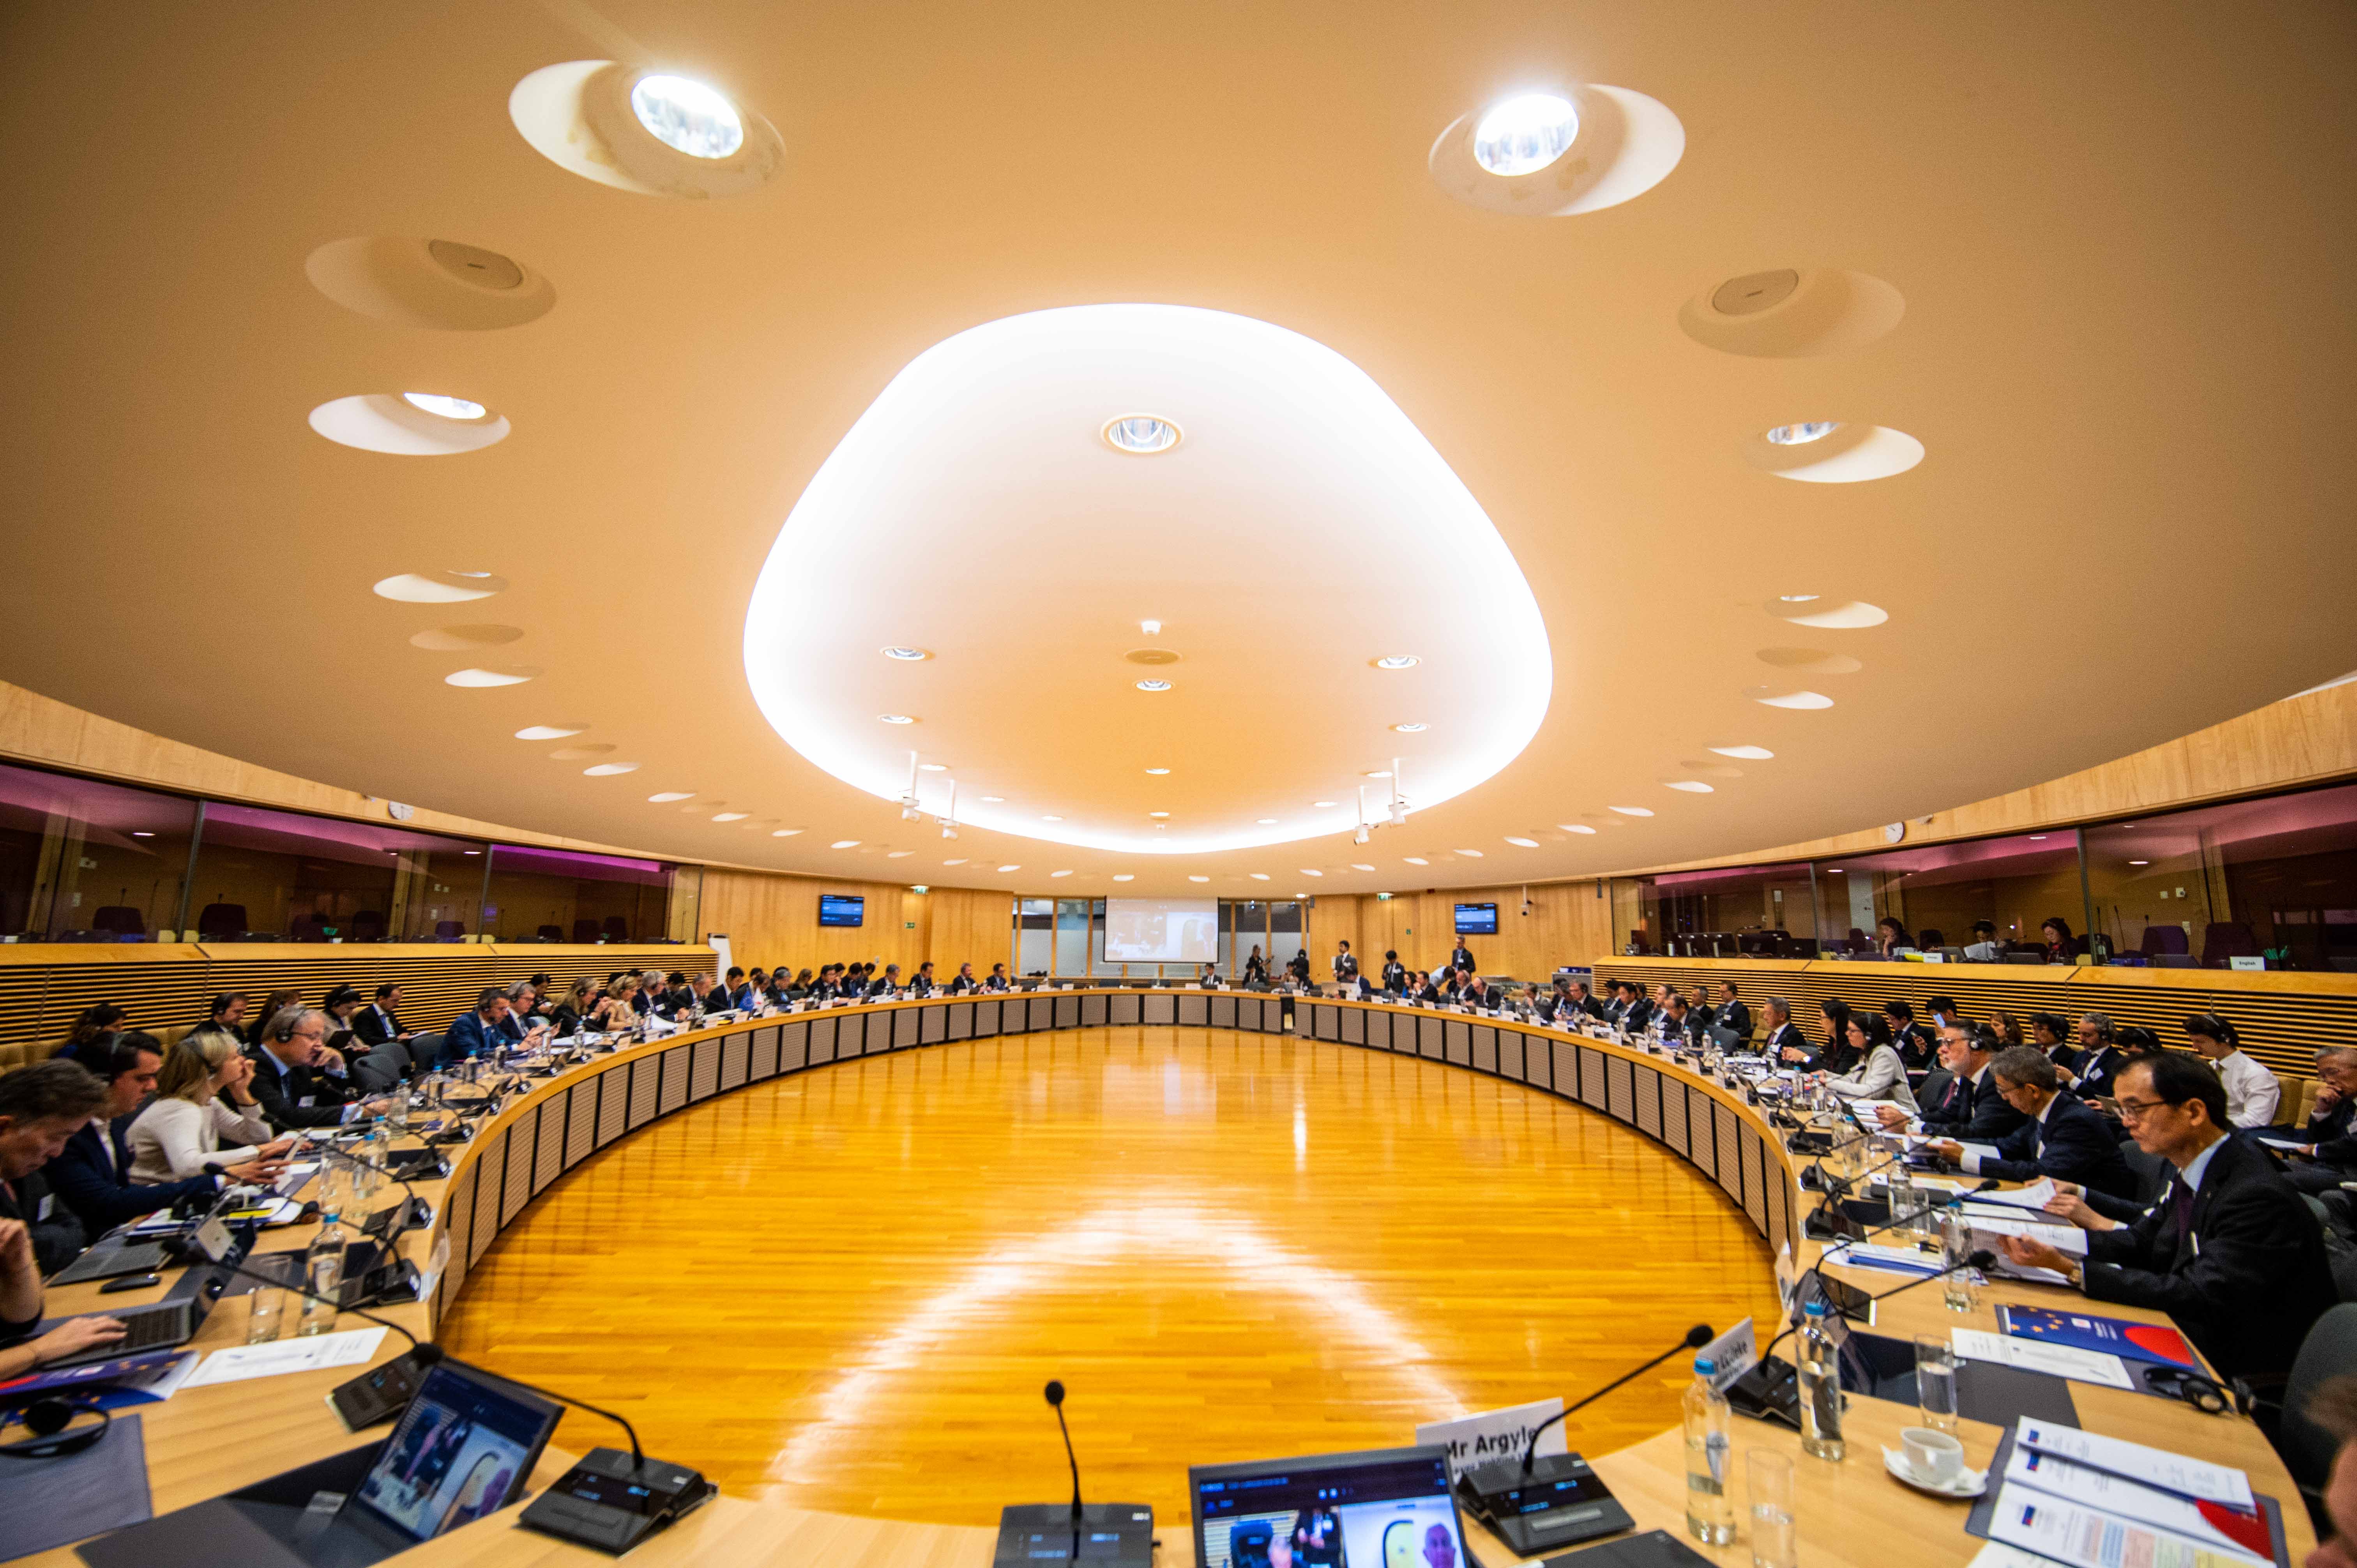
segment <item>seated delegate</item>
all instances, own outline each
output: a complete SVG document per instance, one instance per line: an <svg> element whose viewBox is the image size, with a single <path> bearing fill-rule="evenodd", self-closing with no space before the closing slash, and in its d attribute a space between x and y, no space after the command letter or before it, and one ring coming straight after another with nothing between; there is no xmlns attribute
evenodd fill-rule
<svg viewBox="0 0 2357 1568"><path fill-rule="evenodd" d="M2269 1127L2275 1123L2281 1099L2281 1084L2272 1072L2241 1050L2235 1027L2220 1014L2201 1014L2187 1018L2182 1026L2190 1046L2212 1064L2224 1087L2228 1102L2227 1119L2232 1127L2248 1129Z"/></svg>
<svg viewBox="0 0 2357 1568"><path fill-rule="evenodd" d="M256 1064L237 1050L228 1034L196 1032L168 1051L157 1079L156 1096L134 1119L125 1137L133 1155L131 1180L144 1183L179 1181L284 1155L295 1141L290 1137L274 1139L250 1089Z"/></svg>
<svg viewBox="0 0 2357 1568"><path fill-rule="evenodd" d="M2135 1177L2121 1155L2112 1122L2063 1089L2056 1065L2035 1047L2017 1047L1998 1053L1987 1069L2007 1103L2025 1118L2023 1124L1996 1141L1995 1157L1983 1155L1950 1139L1929 1145L1971 1175L2027 1182L2045 1177L2064 1180L2115 1197L2129 1197L2136 1190Z"/></svg>
<svg viewBox="0 0 2357 1568"><path fill-rule="evenodd" d="M1825 1077L1824 1086L1843 1099L1888 1101L1904 1112L1912 1112L1918 1108L1910 1088L1904 1064L1879 1017L1854 1014L1848 1021L1849 1043L1861 1064L1849 1074Z"/></svg>
<svg viewBox="0 0 2357 1568"><path fill-rule="evenodd" d="M2319 1226L2263 1146L2227 1134L2225 1088L2209 1065L2186 1053L2169 1052L2135 1061L2121 1072L2115 1099L2138 1146L2174 1167L2170 1192L2134 1223L2105 1229L2090 1226L2084 1263L2040 1241L2000 1237L2003 1251L2018 1265L2053 1270L2093 1299L2165 1311L2225 1379L2243 1379L2263 1395L2281 1390L2307 1332L2336 1299Z"/></svg>
<svg viewBox="0 0 2357 1568"><path fill-rule="evenodd" d="M27 1228L19 1220L0 1218L0 1382L27 1376L51 1362L68 1359L120 1339L125 1331L120 1321L104 1316L69 1317L48 1334L35 1337L43 1314L42 1272L36 1258Z"/></svg>
<svg viewBox="0 0 2357 1568"><path fill-rule="evenodd" d="M1940 1060L1950 1078L1937 1100L1921 1102L1922 1132L1932 1136L1992 1144L2017 1130L2026 1118L2004 1098L1988 1069L1996 1043L1994 1036L1982 1026L1954 1023L1941 1029ZM1909 1117L1896 1107L1879 1107L1876 1114L1888 1129L1903 1127Z"/></svg>
<svg viewBox="0 0 2357 1568"><path fill-rule="evenodd" d="M107 1100L104 1085L76 1060L57 1057L0 1075L0 1219L18 1222L26 1230L41 1273L55 1273L77 1256L89 1240L73 1211L56 1198L41 1172Z"/></svg>
<svg viewBox="0 0 2357 1568"><path fill-rule="evenodd" d="M118 1037L104 1081L107 1099L41 1169L50 1189L76 1216L91 1240L124 1223L168 1207L185 1197L207 1197L218 1191L222 1178L200 1176L183 1181L144 1183L132 1179L133 1156L126 1132L130 1120L155 1090L163 1059L163 1048L153 1036L135 1032ZM279 1174L277 1163L257 1161L223 1173L230 1180L265 1183Z"/></svg>
<svg viewBox="0 0 2357 1568"><path fill-rule="evenodd" d="M350 1081L343 1058L326 1045L330 1015L319 1009L289 1006L269 1021L247 1054L256 1066L250 1087L266 1122L279 1130L339 1126L359 1115L382 1113L383 1101L361 1101L358 1088Z"/></svg>

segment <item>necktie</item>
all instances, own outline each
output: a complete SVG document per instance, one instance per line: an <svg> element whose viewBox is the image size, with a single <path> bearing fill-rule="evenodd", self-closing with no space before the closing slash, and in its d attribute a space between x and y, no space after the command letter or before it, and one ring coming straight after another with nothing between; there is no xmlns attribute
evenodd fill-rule
<svg viewBox="0 0 2357 1568"><path fill-rule="evenodd" d="M2172 1208L2176 1221L2180 1262L2190 1259L2190 1240L2192 1224L2193 1193L2182 1180L2172 1181Z"/></svg>

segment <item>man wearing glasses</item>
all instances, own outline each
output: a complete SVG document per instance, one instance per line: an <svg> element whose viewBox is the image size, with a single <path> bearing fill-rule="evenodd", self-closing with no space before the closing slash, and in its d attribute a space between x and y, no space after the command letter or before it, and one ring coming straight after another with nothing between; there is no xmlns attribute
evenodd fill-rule
<svg viewBox="0 0 2357 1568"><path fill-rule="evenodd" d="M2135 1180L2120 1153L2112 1125L2098 1112L2061 1088L2060 1069L2039 1049L2027 1046L2009 1047L1995 1057L1988 1069L2006 1103L2025 1118L2022 1125L1996 1143L1996 1156L1983 1155L1953 1139L1932 1143L1926 1146L1972 1175L2024 1182L2050 1176L2123 1199L2135 1194Z"/></svg>
<svg viewBox="0 0 2357 1568"><path fill-rule="evenodd" d="M2016 1264L2053 1270L2094 1299L2167 1312L2223 1379L2244 1379L2259 1393L2280 1390L2309 1326L2336 1299L2318 1224L2261 1146L2227 1135L2226 1093L2215 1071L2188 1053L2170 1052L2131 1061L2118 1075L2115 1103L2137 1145L2174 1166L2172 1184L2152 1208L2130 1223L2109 1226L2093 1215L2079 1219L2090 1230L2084 1264L2041 1242L2007 1236L1997 1240Z"/></svg>

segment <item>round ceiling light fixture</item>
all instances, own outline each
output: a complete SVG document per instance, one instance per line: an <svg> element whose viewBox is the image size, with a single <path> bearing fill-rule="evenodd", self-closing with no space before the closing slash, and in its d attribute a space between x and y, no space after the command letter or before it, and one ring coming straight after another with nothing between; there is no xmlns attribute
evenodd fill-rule
<svg viewBox="0 0 2357 1568"><path fill-rule="evenodd" d="M1003 865L996 868L1000 874L1013 873L1021 869L1020 865Z"/></svg>
<svg viewBox="0 0 2357 1568"><path fill-rule="evenodd" d="M1064 819L1061 815L1042 815L1040 821L1050 822L1061 822Z"/></svg>
<svg viewBox="0 0 2357 1568"><path fill-rule="evenodd" d="M541 741L565 738L582 734L588 727L587 724L575 725L537 725L528 726L514 733L514 738L528 741Z"/></svg>
<svg viewBox="0 0 2357 1568"><path fill-rule="evenodd" d="M889 725L901 725L913 724L916 720L913 716L891 714L877 714L879 721Z"/></svg>
<svg viewBox="0 0 2357 1568"><path fill-rule="evenodd" d="M1394 732L1404 734L1423 733L1429 726L1421 723L1394 724L1392 727Z"/></svg>
<svg viewBox="0 0 2357 1568"><path fill-rule="evenodd" d="M1551 92L1529 92L1506 100L1486 111L1474 128L1473 156L1485 171L1506 178L1534 173L1552 165L1568 151L1578 131L1577 108L1567 99Z"/></svg>
<svg viewBox="0 0 2357 1568"><path fill-rule="evenodd" d="M967 864L969 860L965 857L943 860L943 866L952 867Z"/></svg>
<svg viewBox="0 0 2357 1568"><path fill-rule="evenodd" d="M2131 860L2126 863L2131 866L2147 866L2151 863L2147 860Z"/></svg>
<svg viewBox="0 0 2357 1568"><path fill-rule="evenodd" d="M1276 825L1280 819L1266 818L1255 820L1259 825Z"/></svg>
<svg viewBox="0 0 2357 1568"><path fill-rule="evenodd" d="M522 683L536 677L542 671L534 666L509 666L492 669L470 668L455 671L444 677L446 684L465 688L493 688Z"/></svg>
<svg viewBox="0 0 2357 1568"><path fill-rule="evenodd" d="M1173 688L1170 682L1155 679L1137 681L1135 684L1137 690L1147 693L1156 693L1166 692Z"/></svg>
<svg viewBox="0 0 2357 1568"><path fill-rule="evenodd" d="M831 847L839 850L859 846L862 841L855 840L834 841Z"/></svg>
<svg viewBox="0 0 2357 1568"><path fill-rule="evenodd" d="M1539 847L1537 840L1521 836L1508 835L1504 841L1510 843L1521 847L1533 848Z"/></svg>
<svg viewBox="0 0 2357 1568"><path fill-rule="evenodd" d="M483 419L488 412L486 406L474 401L445 394L406 392L402 394L404 401L418 410L438 417L457 421L476 421Z"/></svg>
<svg viewBox="0 0 2357 1568"><path fill-rule="evenodd" d="M666 791L651 795L648 799L651 803L668 803L693 799L694 792Z"/></svg>
<svg viewBox="0 0 2357 1568"><path fill-rule="evenodd" d="M1313 807L1318 809L1328 809L1336 806L1338 802L1331 800L1317 800L1312 802Z"/></svg>
<svg viewBox="0 0 2357 1568"><path fill-rule="evenodd" d="M1134 880L1134 874L1114 874L1111 879L1115 882L1126 882Z"/></svg>
<svg viewBox="0 0 2357 1568"><path fill-rule="evenodd" d="M1170 812L1164 811L1156 811L1146 813L1150 818L1158 819L1166 819L1170 816Z"/></svg>
<svg viewBox="0 0 2357 1568"><path fill-rule="evenodd" d="M1147 768L1143 771L1151 776L1165 776L1170 773L1170 769L1167 768Z"/></svg>
<svg viewBox="0 0 2357 1568"><path fill-rule="evenodd" d="M1577 823L1557 824L1561 831L1571 833L1585 835L1594 835L1598 830L1592 825Z"/></svg>
<svg viewBox="0 0 2357 1568"><path fill-rule="evenodd" d="M1252 879L1265 882L1271 880L1269 874L1260 873L1249 874Z"/></svg>
<svg viewBox="0 0 2357 1568"><path fill-rule="evenodd" d="M1426 857L1416 856L1404 857L1405 863L1420 866L1426 866L1429 865L1429 861Z"/></svg>
<svg viewBox="0 0 2357 1568"><path fill-rule="evenodd" d="M986 795L979 798L985 803L1003 803L1005 798L994 795Z"/></svg>
<svg viewBox="0 0 2357 1568"><path fill-rule="evenodd" d="M1471 858L1484 858L1483 852L1476 849L1465 848L1454 852L1462 856Z"/></svg>
<svg viewBox="0 0 2357 1568"><path fill-rule="evenodd" d="M780 838L797 836L806 830L798 828L784 828L774 830L770 836Z"/></svg>
<svg viewBox="0 0 2357 1568"><path fill-rule="evenodd" d="M940 772L946 771L948 765L934 763L925 763L920 765L920 771L932 772Z"/></svg>
<svg viewBox="0 0 2357 1568"><path fill-rule="evenodd" d="M1106 422L1100 430L1103 440L1116 451L1137 456L1156 455L1174 448L1184 436L1177 423L1151 414L1135 413L1118 416ZM1155 636L1160 623L1153 623L1156 629L1147 633Z"/></svg>
<svg viewBox="0 0 2357 1568"><path fill-rule="evenodd" d="M918 661L925 660L931 656L929 650L913 647L888 646L881 650L882 654L888 659L902 661Z"/></svg>
<svg viewBox="0 0 2357 1568"><path fill-rule="evenodd" d="M637 770L640 765L635 762L617 762L596 765L583 769L585 776L596 778L624 775Z"/></svg>
<svg viewBox="0 0 2357 1568"><path fill-rule="evenodd" d="M378 581L371 587L375 596L397 602L428 604L466 602L491 596L510 586L506 579L485 574L468 572L437 572L427 574L404 573Z"/></svg>
<svg viewBox="0 0 2357 1568"><path fill-rule="evenodd" d="M1650 809L1641 807L1615 805L1608 808L1610 811L1625 816L1638 818L1652 818L1655 813Z"/></svg>
<svg viewBox="0 0 2357 1568"><path fill-rule="evenodd" d="M1374 770L1364 773L1363 777L1372 779L1389 779L1393 776L1390 770Z"/></svg>
<svg viewBox="0 0 2357 1568"><path fill-rule="evenodd" d="M1715 792L1713 786L1698 779L1663 780L1666 788L1689 793L1706 793Z"/></svg>
<svg viewBox="0 0 2357 1568"><path fill-rule="evenodd" d="M1767 748L1750 745L1738 745L1729 746L1710 746L1706 748L1714 754L1733 758L1751 760L1762 760L1772 759L1776 754Z"/></svg>
<svg viewBox="0 0 2357 1568"><path fill-rule="evenodd" d="M1816 692L1806 690L1784 691L1780 692L1765 686L1748 688L1744 694L1762 705L1792 710L1822 710L1835 706L1833 699Z"/></svg>
<svg viewBox="0 0 2357 1568"><path fill-rule="evenodd" d="M1189 874L1188 879L1194 883L1209 883L1210 877L1206 875Z"/></svg>
<svg viewBox="0 0 2357 1568"><path fill-rule="evenodd" d="M1840 428L1840 421L1810 421L1775 426L1765 432L1765 439L1772 445L1782 446L1805 445L1819 441Z"/></svg>
<svg viewBox="0 0 2357 1568"><path fill-rule="evenodd" d="M675 75L655 74L640 78L630 89L630 106L641 126L660 142L686 156L709 160L724 159L736 153L744 142L743 121L728 98L705 83Z"/></svg>
<svg viewBox="0 0 2357 1568"><path fill-rule="evenodd" d="M1351 869L1366 872L1372 872L1377 869L1374 865L1363 863L1351 863Z"/></svg>
<svg viewBox="0 0 2357 1568"><path fill-rule="evenodd" d="M1410 654L1396 654L1379 657L1370 661L1375 669L1388 671L1396 671L1414 667L1420 663L1420 657Z"/></svg>
<svg viewBox="0 0 2357 1568"><path fill-rule="evenodd" d="M726 811L716 814L711 820L716 822L730 822L747 820L751 813L736 811Z"/></svg>
<svg viewBox="0 0 2357 1568"><path fill-rule="evenodd" d="M1060 869L1050 873L1051 878L1059 878L1070 876L1073 873L1069 869Z"/></svg>
<svg viewBox="0 0 2357 1568"><path fill-rule="evenodd" d="M1311 877L1322 877L1324 872L1312 868L1301 868L1301 875Z"/></svg>

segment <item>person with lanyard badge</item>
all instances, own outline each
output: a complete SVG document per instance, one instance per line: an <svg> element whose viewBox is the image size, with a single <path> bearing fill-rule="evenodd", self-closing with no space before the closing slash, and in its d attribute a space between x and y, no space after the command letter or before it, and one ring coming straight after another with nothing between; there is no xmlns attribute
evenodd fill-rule
<svg viewBox="0 0 2357 1568"><path fill-rule="evenodd" d="M985 983L985 990L996 993L1006 993L1011 989L1011 983L1006 974L1005 963L999 962L993 965L991 972Z"/></svg>
<svg viewBox="0 0 2357 1568"><path fill-rule="evenodd" d="M1343 940L1339 942L1337 951L1331 961L1334 982L1346 987L1351 986L1359 977L1360 968L1357 959L1351 951L1349 940Z"/></svg>
<svg viewBox="0 0 2357 1568"><path fill-rule="evenodd" d="M2007 1104L2025 1118L2022 1125L1996 1142L1994 1157L1966 1149L1952 1139L1926 1145L1970 1175L2027 1183L2046 1177L2068 1182L2114 1197L2127 1198L2136 1191L2136 1178L2123 1159L2111 1123L2064 1089L2055 1065L2042 1053L2027 1046L2008 1048L1994 1058L1988 1068Z"/></svg>
<svg viewBox="0 0 2357 1568"><path fill-rule="evenodd" d="M403 1026L397 1013L402 988L398 983L386 983L377 987L373 1003L354 1014L350 1021L353 1030L361 1041L372 1046L393 1040L407 1041L414 1033Z"/></svg>
<svg viewBox="0 0 2357 1568"><path fill-rule="evenodd" d="M325 1045L330 1016L320 1009L292 1007L284 1009L264 1027L259 1040L247 1053L255 1064L252 1090L268 1122L278 1130L339 1126L358 1116L381 1114L386 1101L356 1101L357 1091L345 1079L343 1060Z"/></svg>
<svg viewBox="0 0 2357 1568"><path fill-rule="evenodd" d="M1474 957L1460 937L1450 953L1449 967L1462 972L1471 972L1475 967Z"/></svg>
<svg viewBox="0 0 2357 1568"><path fill-rule="evenodd" d="M264 1185L279 1174L275 1162L258 1162L224 1172L222 1177L199 1176L184 1181L143 1184L130 1179L133 1156L126 1133L129 1122L155 1090L163 1060L163 1047L153 1036L134 1032L118 1037L104 1082L108 1099L41 1169L50 1190L76 1214L89 1237L99 1237L120 1225L168 1207L184 1198L210 1198L224 1178Z"/></svg>
<svg viewBox="0 0 2357 1568"><path fill-rule="evenodd" d="M1383 990L1388 994L1402 995L1406 993L1411 979L1410 972L1401 962L1395 950L1386 950L1384 966L1382 972Z"/></svg>

